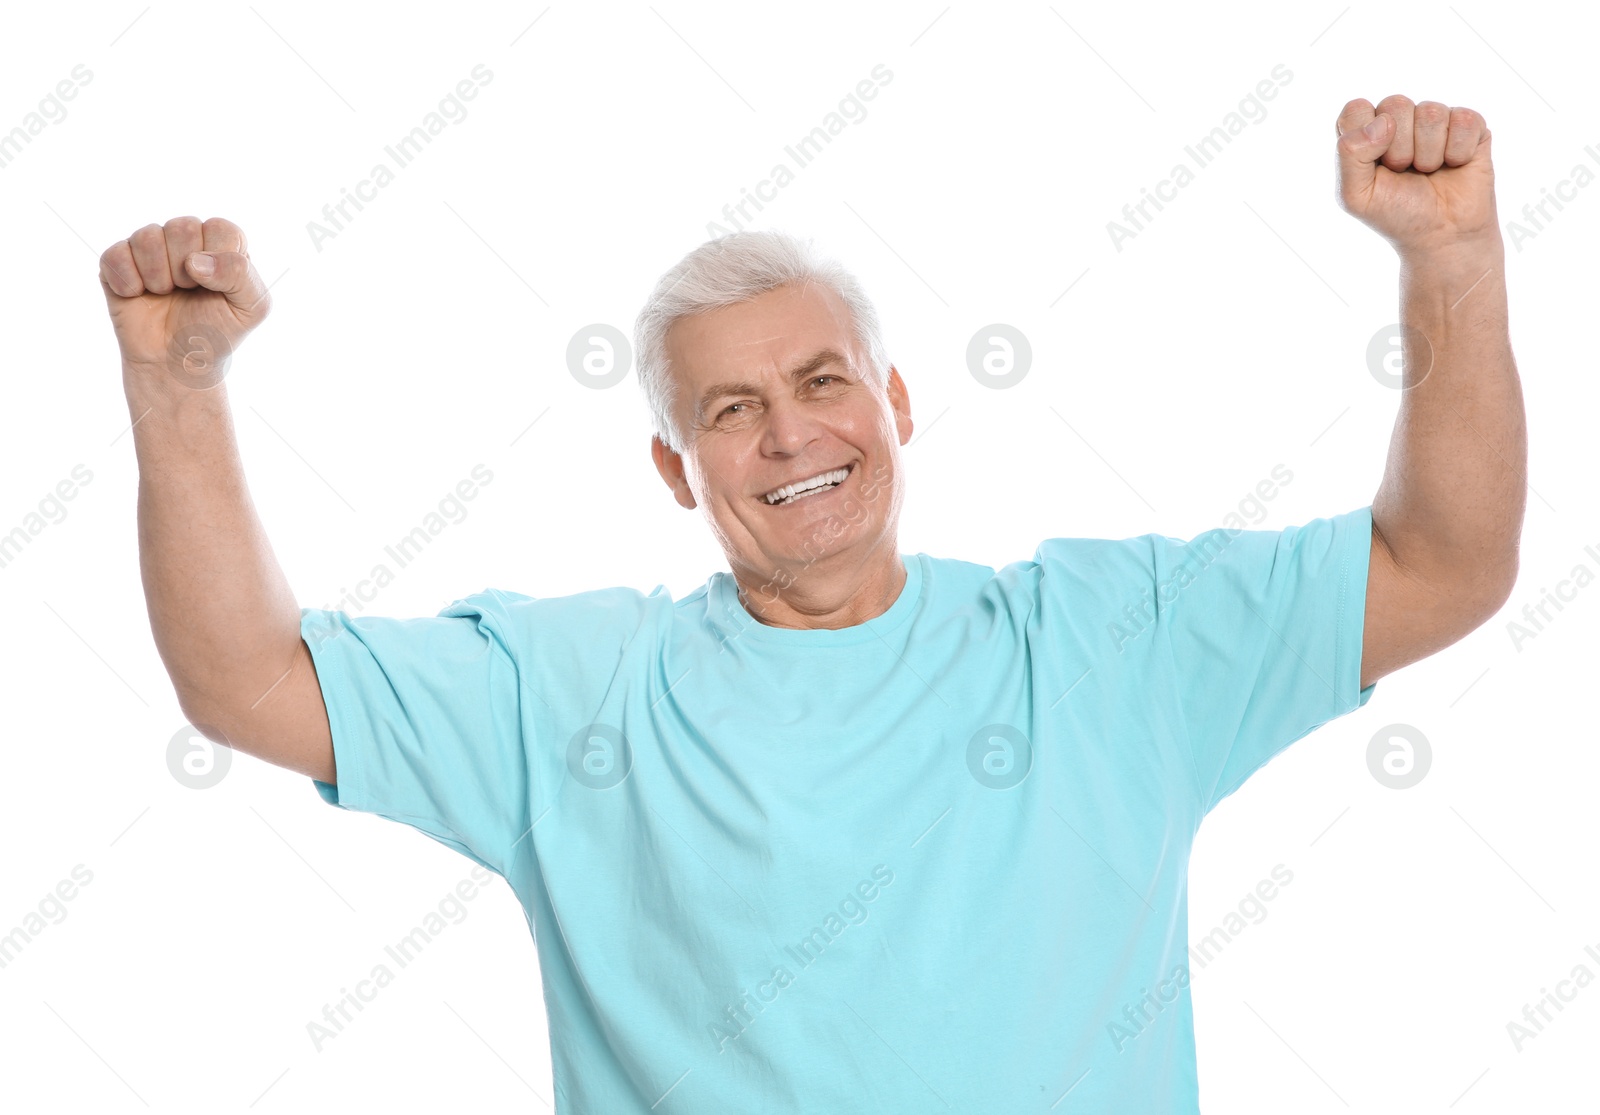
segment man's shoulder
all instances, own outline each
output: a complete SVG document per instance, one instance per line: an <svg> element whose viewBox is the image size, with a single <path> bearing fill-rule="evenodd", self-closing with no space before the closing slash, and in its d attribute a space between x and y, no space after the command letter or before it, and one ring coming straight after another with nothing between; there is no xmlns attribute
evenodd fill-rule
<svg viewBox="0 0 1600 1115"><path fill-rule="evenodd" d="M658 585L648 593L631 586L614 586L576 591L564 594L535 596L512 590L487 588L454 601L442 611L442 615L488 615L502 619L532 616L554 621L566 617L582 618L587 622L603 622L609 619L627 620L661 608L671 609L689 604L693 598L705 591L703 586L675 601L664 585Z"/></svg>
<svg viewBox="0 0 1600 1115"><path fill-rule="evenodd" d="M1039 576L1052 570L1077 569L1089 575L1106 573L1115 570L1128 571L1151 568L1159 551L1183 547L1186 542L1156 533L1123 538L1051 536L1040 541L1030 557L992 566L971 560L923 555L935 574L949 580L1012 580Z"/></svg>
<svg viewBox="0 0 1600 1115"><path fill-rule="evenodd" d="M625 643L645 627L670 618L675 610L688 606L705 590L698 589L675 602L665 586L659 585L647 593L630 586L614 586L539 597L512 590L489 588L457 599L440 612L440 616L471 616L497 631L510 650L582 644L594 646L615 642Z"/></svg>
<svg viewBox="0 0 1600 1115"><path fill-rule="evenodd" d="M1161 560L1157 555L1161 546L1182 544L1155 534L1121 539L1082 537L1051 537L1038 543L1031 557L993 565L965 559L920 555L927 563L930 595L958 607L985 597L1015 613L1033 611L1046 599L1071 600L1075 608L1090 600L1106 597L1121 600L1151 581Z"/></svg>
<svg viewBox="0 0 1600 1115"><path fill-rule="evenodd" d="M1157 573L1171 566L1191 563L1197 554L1211 556L1225 550L1270 547L1284 533L1279 531L1247 530L1221 526L1198 530L1185 536L1176 536L1156 531L1116 538L1082 537L1049 537L1039 543L1030 561L1019 565L1078 569L1088 574L1107 575L1114 573ZM1248 545L1237 545L1242 538Z"/></svg>

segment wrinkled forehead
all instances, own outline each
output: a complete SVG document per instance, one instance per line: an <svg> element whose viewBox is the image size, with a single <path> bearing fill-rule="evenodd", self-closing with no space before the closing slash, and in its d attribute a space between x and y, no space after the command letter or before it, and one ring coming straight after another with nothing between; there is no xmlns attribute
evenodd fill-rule
<svg viewBox="0 0 1600 1115"><path fill-rule="evenodd" d="M679 319L666 334L668 362L683 385L690 388L733 376L783 375L792 366L824 348L839 352L854 364L861 358L849 309L836 292L821 282L787 284L743 302Z"/></svg>

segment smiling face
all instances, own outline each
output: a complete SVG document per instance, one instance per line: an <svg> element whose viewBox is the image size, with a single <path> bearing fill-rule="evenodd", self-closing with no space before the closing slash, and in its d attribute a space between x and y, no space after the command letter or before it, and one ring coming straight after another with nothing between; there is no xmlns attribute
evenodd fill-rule
<svg viewBox="0 0 1600 1115"><path fill-rule="evenodd" d="M813 592L832 598L898 564L895 533L902 493L899 447L909 441L913 429L906 390L897 370L891 368L886 388L873 379L844 301L824 283L786 284L746 302L679 319L667 335L667 354L678 389L675 413L685 441L681 455L653 442L656 465L684 508L702 508L741 586L753 594L762 585L794 583L793 600Z"/></svg>

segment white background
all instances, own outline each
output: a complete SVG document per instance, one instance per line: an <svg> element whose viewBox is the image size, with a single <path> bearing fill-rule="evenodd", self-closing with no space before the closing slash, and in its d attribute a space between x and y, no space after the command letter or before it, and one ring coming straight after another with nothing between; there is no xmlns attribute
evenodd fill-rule
<svg viewBox="0 0 1600 1115"><path fill-rule="evenodd" d="M876 302L918 421L900 549L1003 565L1055 536L1191 535L1218 524L1280 462L1294 473L1259 525L1270 530L1367 505L1379 484L1399 395L1368 374L1367 341L1398 317L1395 255L1334 201L1334 120L1346 99L1401 94L1480 109L1493 129L1502 227L1583 163L1600 172L1590 23L1555 5L874 5L451 5L352 7L269 0L250 6L87 4L9 9L0 30L0 131L13 127L79 63L94 77L0 175L6 233L0 534L82 463L94 478L1 574L9 729L0 789L0 934L82 863L94 878L0 975L1 1104L117 1111L550 1109L549 1047L534 948L510 888L497 881L320 1054L305 1029L469 872L470 862L414 830L323 805L307 780L240 754L215 789L187 790L167 772L166 744L184 722L150 636L137 565L134 449L95 265L97 252L149 221L222 214L243 226L276 308L235 360L228 385L254 500L302 605L330 606L480 462L495 476L469 508L367 611L422 616L488 585L544 596L618 584L688 593L723 563L703 522L675 505L648 461L648 421L634 381L594 391L567 372L568 339L596 321L627 331L651 284L880 62L893 80L755 221L813 237L857 273ZM1208 1112L1574 1110L1593 1101L1600 987L1587 988L1519 1054L1505 1026L1600 945L1593 698L1600 588L1590 587L1518 651L1505 623L1600 549L1594 494L1593 256L1600 187L1588 186L1537 236L1507 250L1512 331L1528 409L1532 461L1520 580L1504 612L1458 644L1381 682L1370 704L1294 746L1206 819L1191 862L1191 939L1205 934L1280 863L1294 880L1194 982L1202 1098ZM494 73L468 111L319 252L306 229L480 62ZM1119 253L1105 227L1282 63L1294 76L1255 122ZM1386 789L1367 771L1367 742L1389 723L1413 724L1432 742L1433 767L1414 789ZM987 389L965 367L968 339L994 321L1025 331L1035 366L1013 389Z"/></svg>

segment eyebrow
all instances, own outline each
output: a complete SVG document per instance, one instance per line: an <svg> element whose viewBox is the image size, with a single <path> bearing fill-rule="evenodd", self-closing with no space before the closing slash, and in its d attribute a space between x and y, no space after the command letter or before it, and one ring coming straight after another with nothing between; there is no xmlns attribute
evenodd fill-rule
<svg viewBox="0 0 1600 1115"><path fill-rule="evenodd" d="M831 364L848 365L848 361L837 351L831 348L822 348L788 372L790 382L797 382L808 377L823 367ZM715 383L701 395L698 405L698 412L702 417L712 402L725 396L747 394L760 394L760 385L747 381Z"/></svg>

